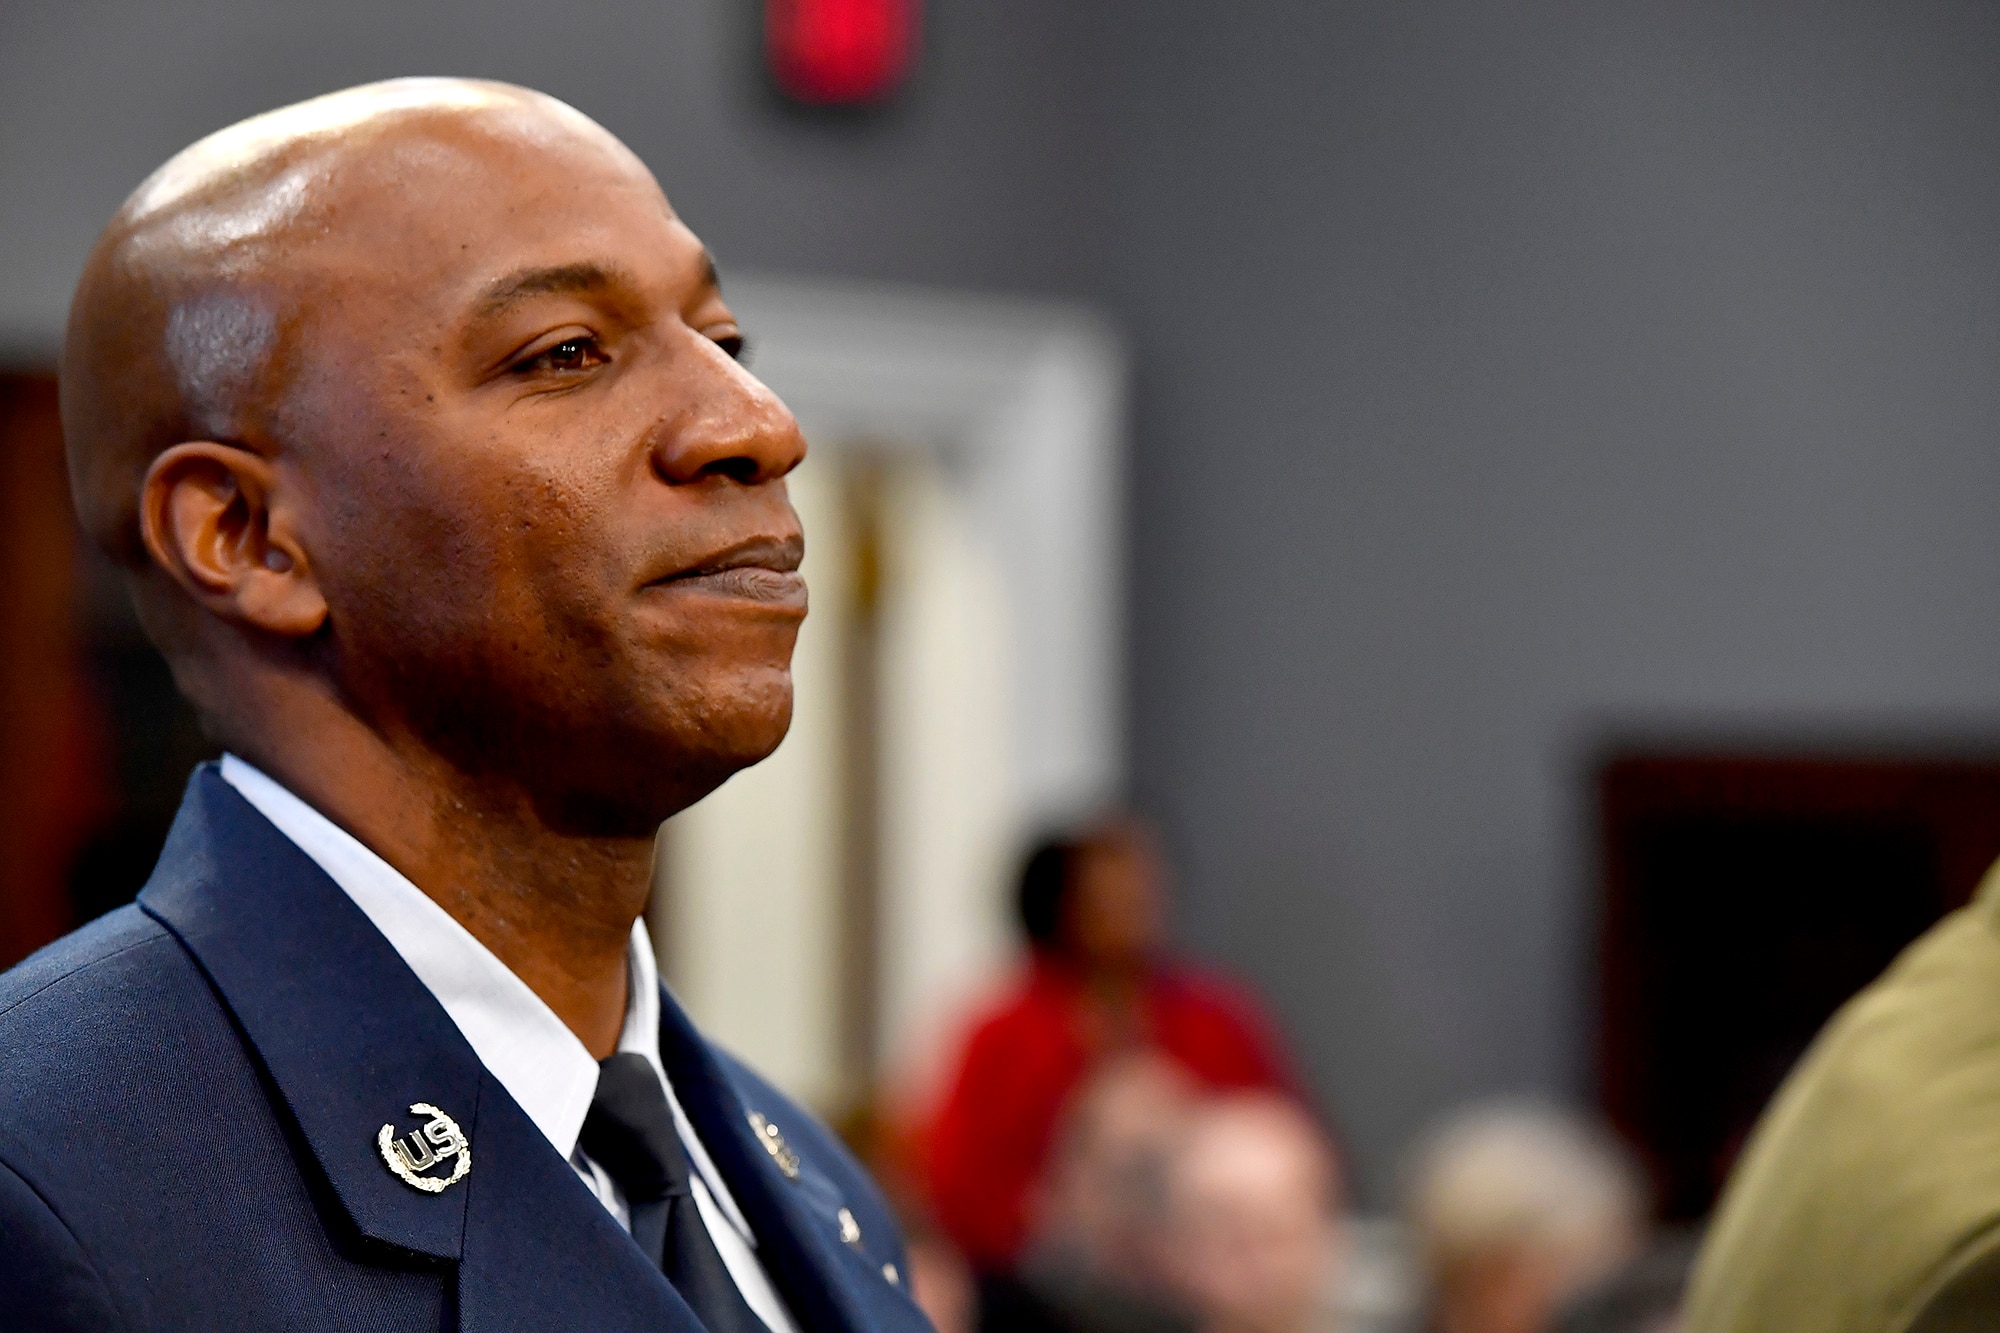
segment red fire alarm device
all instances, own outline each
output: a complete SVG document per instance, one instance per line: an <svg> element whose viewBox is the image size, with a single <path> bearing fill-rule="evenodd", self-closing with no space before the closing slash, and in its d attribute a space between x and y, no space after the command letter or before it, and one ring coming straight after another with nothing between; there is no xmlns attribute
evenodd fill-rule
<svg viewBox="0 0 2000 1333"><path fill-rule="evenodd" d="M900 89L915 61L920 39L920 0L764 0L764 50L769 72L779 91L788 99L806 106L862 106L886 102Z"/></svg>

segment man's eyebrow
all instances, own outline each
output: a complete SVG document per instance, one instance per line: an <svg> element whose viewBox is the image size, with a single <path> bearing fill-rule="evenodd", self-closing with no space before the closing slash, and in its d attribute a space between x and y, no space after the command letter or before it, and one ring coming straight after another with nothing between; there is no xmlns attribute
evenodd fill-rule
<svg viewBox="0 0 2000 1333"><path fill-rule="evenodd" d="M485 317L495 315L514 303L530 296L554 293L588 293L630 283L623 273L593 262L585 261L563 265L524 269L505 276L490 284L481 295L477 307L478 316Z"/></svg>

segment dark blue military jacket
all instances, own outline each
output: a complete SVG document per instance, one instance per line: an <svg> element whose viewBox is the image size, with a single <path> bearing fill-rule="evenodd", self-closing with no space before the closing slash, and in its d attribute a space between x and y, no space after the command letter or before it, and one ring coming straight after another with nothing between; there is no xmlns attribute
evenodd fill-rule
<svg viewBox="0 0 2000 1333"><path fill-rule="evenodd" d="M438 1003L343 891L210 768L197 771L159 864L136 905L114 912L0 976L0 1329L696 1330L695 1316L491 1075ZM702 1038L671 999L664 1000L660 1051L679 1098L756 1235L761 1259L803 1330L922 1330L930 1326L906 1294L901 1238L875 1185L818 1122ZM387 1167L376 1137L386 1123L402 1134L422 1124L408 1109L421 1101L453 1117L469 1141L473 1165L461 1181L433 1194L410 1187Z"/></svg>

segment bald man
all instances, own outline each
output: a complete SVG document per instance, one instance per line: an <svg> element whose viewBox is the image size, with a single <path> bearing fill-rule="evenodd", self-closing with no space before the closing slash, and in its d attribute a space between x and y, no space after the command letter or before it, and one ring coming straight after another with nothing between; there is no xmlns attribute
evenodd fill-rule
<svg viewBox="0 0 2000 1333"><path fill-rule="evenodd" d="M1326 1327L1336 1302L1345 1238L1339 1217L1341 1188L1336 1161L1321 1132L1297 1105L1272 1093L1232 1093L1193 1107L1167 1160L1159 1227L1167 1277L1197 1318L1201 1333L1311 1333Z"/></svg>
<svg viewBox="0 0 2000 1333"><path fill-rule="evenodd" d="M502 84L410 79L336 93L224 129L174 157L134 192L95 246L75 295L60 372L75 503L86 530L124 569L139 615L226 758L196 772L158 867L137 900L0 976L0 1326L9 1329L639 1329L747 1333L928 1327L902 1288L902 1245L878 1191L818 1123L699 1035L658 982L643 921L655 827L776 747L790 720L789 654L806 607L800 529L783 483L805 448L788 411L737 362L743 341L706 252L628 149L561 102Z"/></svg>

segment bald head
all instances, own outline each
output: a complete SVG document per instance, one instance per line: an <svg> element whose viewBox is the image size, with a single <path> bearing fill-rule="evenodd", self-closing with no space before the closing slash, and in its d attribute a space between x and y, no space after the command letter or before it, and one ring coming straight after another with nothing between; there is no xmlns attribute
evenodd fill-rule
<svg viewBox="0 0 2000 1333"><path fill-rule="evenodd" d="M1312 1120L1294 1104L1269 1094L1249 1093L1213 1098L1191 1115L1167 1173L1166 1246L1170 1276L1208 1329L1222 1333L1292 1333L1319 1326L1314 1316L1334 1275L1340 1183L1332 1153Z"/></svg>
<svg viewBox="0 0 2000 1333"><path fill-rule="evenodd" d="M313 262L315 249L334 248L374 231L358 213L371 208L421 208L428 188L447 183L482 142L608 157L641 177L646 171L616 139L579 112L543 94L501 83L415 77L361 86L282 108L220 130L177 154L137 188L96 241L72 304L61 364L62 412L75 502L86 532L113 558L130 567L145 561L137 508L142 481L153 458L176 442L204 438L271 454L286 444L283 400L316 308L337 297Z"/></svg>

